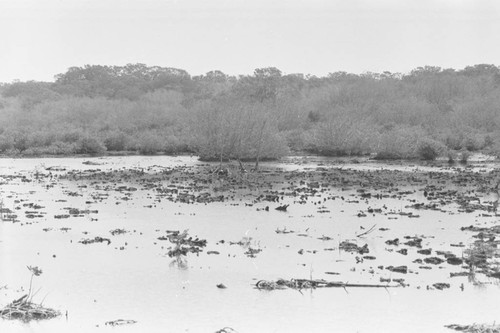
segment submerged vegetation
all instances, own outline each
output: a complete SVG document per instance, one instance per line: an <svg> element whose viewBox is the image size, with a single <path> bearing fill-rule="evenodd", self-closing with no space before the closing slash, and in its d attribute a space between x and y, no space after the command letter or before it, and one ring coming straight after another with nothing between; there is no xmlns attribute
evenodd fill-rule
<svg viewBox="0 0 500 333"><path fill-rule="evenodd" d="M380 159L434 159L439 156L448 156L451 162L459 155L466 161L469 152L480 151L496 154L500 153L500 68L493 65L477 65L458 70L427 66L418 68L405 75L397 73L365 73L360 75L338 72L322 77L298 74L284 74L274 67L256 69L254 74L234 77L215 70L199 76L190 76L185 70L137 64L122 66L97 66L71 67L67 72L55 76L55 82L15 82L0 85L0 154L34 156L43 155L102 154L106 152L129 151L145 154L195 153L205 160L258 160L279 158L293 151L303 151L331 156L373 154Z"/></svg>

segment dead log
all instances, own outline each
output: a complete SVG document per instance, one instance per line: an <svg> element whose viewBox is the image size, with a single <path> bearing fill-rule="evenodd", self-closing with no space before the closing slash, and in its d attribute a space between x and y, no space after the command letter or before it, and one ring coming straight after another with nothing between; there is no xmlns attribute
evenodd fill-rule
<svg viewBox="0 0 500 333"><path fill-rule="evenodd" d="M401 284L393 285L395 284L358 284L334 281L319 280L303 279L294 279L288 280L280 279L276 281L271 281L261 280L256 283L255 287L260 290L265 290L288 289L286 288L299 290L302 289L329 288L390 288L401 287Z"/></svg>

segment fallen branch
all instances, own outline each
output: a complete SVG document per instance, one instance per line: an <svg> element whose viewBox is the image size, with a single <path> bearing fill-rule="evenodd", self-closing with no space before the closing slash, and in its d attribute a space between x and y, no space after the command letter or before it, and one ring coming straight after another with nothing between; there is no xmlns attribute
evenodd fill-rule
<svg viewBox="0 0 500 333"><path fill-rule="evenodd" d="M375 229L376 225L376 224L374 225L368 230L358 235L357 236L357 237L361 237L366 235L370 233Z"/></svg>
<svg viewBox="0 0 500 333"><path fill-rule="evenodd" d="M106 325L115 326L128 325L137 323L138 322L134 320L130 320L118 319L117 320L109 321L104 324Z"/></svg>
<svg viewBox="0 0 500 333"><path fill-rule="evenodd" d="M271 281L261 280L256 283L256 288L260 290L267 290L284 289L288 288L293 289L298 289L331 288L388 288L401 287L400 283L399 285L382 284L355 284L351 283L326 281L326 280L293 279L289 280L280 279L276 281Z"/></svg>

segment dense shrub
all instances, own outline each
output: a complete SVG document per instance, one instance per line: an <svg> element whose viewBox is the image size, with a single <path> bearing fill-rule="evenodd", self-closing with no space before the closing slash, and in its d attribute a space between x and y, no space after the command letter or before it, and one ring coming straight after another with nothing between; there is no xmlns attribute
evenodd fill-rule
<svg viewBox="0 0 500 333"><path fill-rule="evenodd" d="M30 147L40 147L49 146L54 142L57 140L57 133L49 131L35 131L30 133L29 134L27 140L27 145Z"/></svg>
<svg viewBox="0 0 500 333"><path fill-rule="evenodd" d="M64 130L60 133L59 137L62 142L70 143L74 143L85 137L85 135L81 129L77 128L75 129Z"/></svg>
<svg viewBox="0 0 500 333"><path fill-rule="evenodd" d="M79 139L76 143L75 152L78 154L101 154L106 151L106 147L104 145L100 140L93 136L88 135Z"/></svg>
<svg viewBox="0 0 500 333"><path fill-rule="evenodd" d="M137 137L133 145L134 149L139 151L139 153L147 155L152 155L157 153L163 151L164 146L164 142L161 137L152 133L147 132Z"/></svg>
<svg viewBox="0 0 500 333"><path fill-rule="evenodd" d="M180 152L185 152L189 150L186 143L182 143L180 139L173 135L169 135L164 138L163 149L164 153L169 154L174 154Z"/></svg>
<svg viewBox="0 0 500 333"><path fill-rule="evenodd" d="M77 148L77 144L75 143L68 143L60 141L56 141L49 146L44 148L44 150L45 154L52 155L68 155L76 153Z"/></svg>
<svg viewBox="0 0 500 333"><path fill-rule="evenodd" d="M420 127L398 127L383 133L379 136L379 142L376 151L376 159L413 159L417 157L417 145L420 139L425 136L425 132Z"/></svg>
<svg viewBox="0 0 500 333"><path fill-rule="evenodd" d="M310 134L307 138L306 146L309 151L321 154L327 156L335 156L358 155L369 153L371 149L371 144L373 137L374 128L365 121L353 119L347 115L343 115L331 119L320 124L309 132Z"/></svg>
<svg viewBox="0 0 500 333"><path fill-rule="evenodd" d="M108 152L109 151L124 151L126 148L128 144L129 140L128 136L124 133L120 131L115 131L104 134L104 138L103 142Z"/></svg>
<svg viewBox="0 0 500 333"><path fill-rule="evenodd" d="M481 150L484 146L484 139L479 136L480 135L476 135L470 134L464 141L463 147L469 151L471 152Z"/></svg>
<svg viewBox="0 0 500 333"><path fill-rule="evenodd" d="M459 162L462 164L466 164L468 161L470 157L471 153L469 151L465 150L460 153L460 158Z"/></svg>
<svg viewBox="0 0 500 333"><path fill-rule="evenodd" d="M13 148L21 153L29 147L29 137L28 133L23 130L22 131L14 132L11 133L13 140Z"/></svg>
<svg viewBox="0 0 500 333"><path fill-rule="evenodd" d="M0 153L4 153L14 147L14 141L12 137L8 135L0 135Z"/></svg>
<svg viewBox="0 0 500 333"><path fill-rule="evenodd" d="M16 82L0 85L0 153L41 155L83 153L99 154L108 151L135 150L145 154L195 152L205 159L274 159L293 151L307 151L324 155L356 155L375 152L378 158L402 159L407 158L433 159L445 152L442 143L451 151L484 151L500 154L500 114L497 109L500 104L500 68L493 65L474 65L462 70L444 70L438 67L420 67L407 74L369 73L358 75L341 72L332 73L325 77L306 76L298 74L286 75L276 68L259 68L251 75L232 77L216 70L193 78L185 70L138 64L123 66L96 66L72 67L67 72L56 76L56 82Z"/></svg>
<svg viewBox="0 0 500 333"><path fill-rule="evenodd" d="M445 152L446 150L445 146L441 143L431 139L425 138L418 142L417 150L416 152L418 157L424 160L435 160L439 156Z"/></svg>

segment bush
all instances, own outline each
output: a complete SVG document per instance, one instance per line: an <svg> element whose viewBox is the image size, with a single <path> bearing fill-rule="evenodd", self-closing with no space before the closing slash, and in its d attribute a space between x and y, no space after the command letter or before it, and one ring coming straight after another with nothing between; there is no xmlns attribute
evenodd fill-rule
<svg viewBox="0 0 500 333"><path fill-rule="evenodd" d="M493 146L495 142L494 137L493 139L492 135L488 134L484 137L484 148L487 148Z"/></svg>
<svg viewBox="0 0 500 333"><path fill-rule="evenodd" d="M457 158L457 154L453 151L451 151L451 150L447 152L448 162L450 164L454 164Z"/></svg>
<svg viewBox="0 0 500 333"><path fill-rule="evenodd" d="M12 137L8 135L1 135L0 138L0 152L3 153L11 149L13 149L14 145L14 141Z"/></svg>
<svg viewBox="0 0 500 333"><path fill-rule="evenodd" d="M70 155L75 153L76 151L76 143L73 143L73 144L60 141L57 141L52 144L44 149L46 154L53 155Z"/></svg>
<svg viewBox="0 0 500 333"><path fill-rule="evenodd" d="M148 155L152 155L157 153L163 150L164 146L164 141L159 136L152 133L145 133L137 138L135 145L135 149L139 151L140 154Z"/></svg>
<svg viewBox="0 0 500 333"><path fill-rule="evenodd" d="M6 155L11 156L16 156L21 155L21 151L17 149L13 148L6 150L5 153Z"/></svg>
<svg viewBox="0 0 500 333"><path fill-rule="evenodd" d="M50 131L36 131L29 134L27 140L27 146L30 147L43 147L50 146L55 140L56 142L56 133L54 133Z"/></svg>
<svg viewBox="0 0 500 333"><path fill-rule="evenodd" d="M416 151L419 140L425 136L425 132L419 127L406 127L400 126L381 134L378 145L376 159L382 160L391 159L412 159L417 157Z"/></svg>
<svg viewBox="0 0 500 333"><path fill-rule="evenodd" d="M28 135L25 131L21 131L19 132L15 132L13 135L13 143L14 149L18 150L18 151L22 152L28 148L29 147L28 142Z"/></svg>
<svg viewBox="0 0 500 333"><path fill-rule="evenodd" d="M76 143L76 147L75 152L78 154L101 154L105 152L106 148L103 143L94 137L90 136L86 136L84 137L79 139Z"/></svg>
<svg viewBox="0 0 500 333"><path fill-rule="evenodd" d="M35 147L30 147L23 151L23 155L26 156L39 156L43 155L43 148L41 147L37 147L33 146Z"/></svg>
<svg viewBox="0 0 500 333"><path fill-rule="evenodd" d="M170 135L165 138L163 146L164 153L171 154L177 153L183 151L187 151L187 148L188 149L186 144L182 144L180 140L175 136L174 135Z"/></svg>
<svg viewBox="0 0 500 333"><path fill-rule="evenodd" d="M292 150L297 151L304 150L306 146L305 147L305 143L308 139L307 138L307 133L302 130L298 129L293 129L295 130L289 130L283 133L286 139L288 147ZM310 138L309 141L311 141Z"/></svg>
<svg viewBox="0 0 500 333"><path fill-rule="evenodd" d="M445 143L447 147L454 150L458 150L462 149L463 145L463 139L461 135L454 133L448 133L444 139Z"/></svg>
<svg viewBox="0 0 500 333"><path fill-rule="evenodd" d="M306 146L309 151L326 156L340 156L361 155L370 152L372 138L373 126L362 120L351 119L344 115L335 117L320 124L312 130L310 134L307 138L307 142Z"/></svg>
<svg viewBox="0 0 500 333"><path fill-rule="evenodd" d="M62 142L70 143L74 143L78 141L82 138L86 136L84 134L81 130L77 129L72 129L74 130L67 130L62 132L59 137Z"/></svg>
<svg viewBox="0 0 500 333"><path fill-rule="evenodd" d="M439 156L445 151L445 148L443 144L434 140L426 138L425 138L418 143L417 152L418 157L424 160L434 160Z"/></svg>
<svg viewBox="0 0 500 333"><path fill-rule="evenodd" d="M461 152L460 157L459 163L460 162L462 164L467 164L468 160L469 159L471 154L470 153L470 152L466 150L466 151Z"/></svg>
<svg viewBox="0 0 500 333"><path fill-rule="evenodd" d="M464 142L463 146L470 152L480 150L484 144L485 143L480 141L482 141L479 137L472 135L471 135L464 140Z"/></svg>
<svg viewBox="0 0 500 333"><path fill-rule="evenodd" d="M105 135L104 144L105 146L108 151L124 151L126 148L128 144L129 139L127 135L124 133L120 131L115 131L113 132L108 133Z"/></svg>

